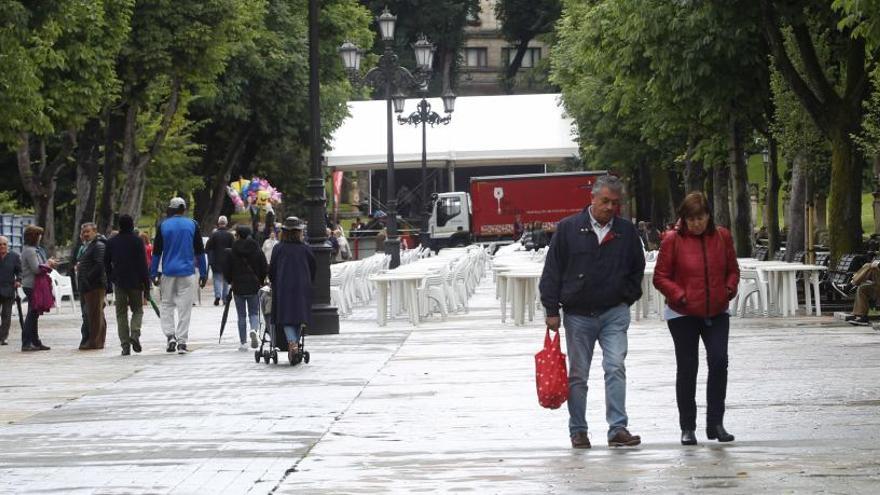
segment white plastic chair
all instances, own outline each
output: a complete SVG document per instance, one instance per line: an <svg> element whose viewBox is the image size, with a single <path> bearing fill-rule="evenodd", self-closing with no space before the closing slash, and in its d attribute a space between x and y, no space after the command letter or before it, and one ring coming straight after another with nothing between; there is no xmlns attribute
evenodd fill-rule
<svg viewBox="0 0 880 495"><path fill-rule="evenodd" d="M730 309L732 309L741 317L745 317L747 306L750 305L755 308L764 316L768 316L768 298L769 284L756 269L741 269L740 280L737 297L731 301ZM757 303L751 302L757 298Z"/></svg>
<svg viewBox="0 0 880 495"><path fill-rule="evenodd" d="M60 312L61 301L67 296L73 312L76 313L76 304L74 300L74 295L71 281L69 277L58 274L57 271L53 270L49 274L52 281L53 293L56 303L55 308L57 312Z"/></svg>

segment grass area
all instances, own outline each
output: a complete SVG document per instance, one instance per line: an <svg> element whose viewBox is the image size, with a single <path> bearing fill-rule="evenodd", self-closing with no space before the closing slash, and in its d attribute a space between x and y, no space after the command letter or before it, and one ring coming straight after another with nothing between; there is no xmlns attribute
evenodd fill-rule
<svg viewBox="0 0 880 495"><path fill-rule="evenodd" d="M861 203L861 220L863 232L867 235L874 232L873 198L871 193L863 193ZM764 166L763 165L762 156L759 154L750 156L748 160L748 172L749 182L758 184L759 190L763 190L765 186ZM784 226L783 217L783 210L787 205L783 205L783 192L780 188L778 204L779 210L780 227ZM778 167L780 180L784 177L786 166L780 162ZM757 228L763 226L763 218L755 219ZM834 220L829 217L826 221L830 222Z"/></svg>

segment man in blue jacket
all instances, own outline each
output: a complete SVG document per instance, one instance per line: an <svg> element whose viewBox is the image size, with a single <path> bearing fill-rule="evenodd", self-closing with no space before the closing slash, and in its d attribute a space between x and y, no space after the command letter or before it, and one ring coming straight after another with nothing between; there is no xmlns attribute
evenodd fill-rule
<svg viewBox="0 0 880 495"><path fill-rule="evenodd" d="M207 278L207 262L203 243L197 223L193 220L184 216L186 209L186 203L181 197L171 198L168 209L170 216L160 224L153 245L153 253L150 271L154 284L159 285L161 297L161 327L167 339L167 352L187 353L187 341L194 290L192 277L197 263L199 272L199 287L204 288ZM176 308L178 320L176 326L174 314ZM162 267L161 275L159 271L160 262Z"/></svg>
<svg viewBox="0 0 880 495"><path fill-rule="evenodd" d="M564 314L564 322L569 360L569 432L573 448L591 448L587 433L586 408L587 385L594 348L597 341L602 349L605 382L606 418L609 425L607 436L609 446L632 446L640 444L640 437L629 433L625 407L626 389L626 375L624 363L628 348L627 335L630 318L629 307L642 296L641 284L644 273L645 260L638 232L632 223L616 215L621 202L623 184L617 177L606 175L598 178L593 185L591 205L578 214L563 219L558 225L548 251L540 284L541 301L545 309L547 327L557 332L560 326L560 308Z"/></svg>

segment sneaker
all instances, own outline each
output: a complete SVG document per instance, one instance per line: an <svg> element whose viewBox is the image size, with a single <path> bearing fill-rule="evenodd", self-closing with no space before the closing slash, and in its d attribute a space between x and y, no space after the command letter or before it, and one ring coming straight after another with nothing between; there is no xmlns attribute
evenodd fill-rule
<svg viewBox="0 0 880 495"><path fill-rule="evenodd" d="M175 352L177 349L177 345L175 340L169 339L166 350L166 352L171 353Z"/></svg>
<svg viewBox="0 0 880 495"><path fill-rule="evenodd" d="M630 432L625 428L619 428L613 436L608 441L609 446L615 447L628 446L635 446L641 444L640 436L630 434Z"/></svg>
<svg viewBox="0 0 880 495"><path fill-rule="evenodd" d="M219 306L220 304L220 298L215 298L214 301L213 305L215 306Z"/></svg>
<svg viewBox="0 0 880 495"><path fill-rule="evenodd" d="M123 345L121 355L124 356L128 356L131 354L131 350L129 345Z"/></svg>
<svg viewBox="0 0 880 495"><path fill-rule="evenodd" d="M847 323L856 326L869 326L870 322L866 316L860 316L852 315L852 318L848 317L846 319Z"/></svg>
<svg viewBox="0 0 880 495"><path fill-rule="evenodd" d="M135 353L139 353L142 352L142 348L139 339L132 339L131 342L131 351L132 349Z"/></svg>
<svg viewBox="0 0 880 495"><path fill-rule="evenodd" d="M572 448L583 449L587 449L591 448L591 444L588 437L587 432L583 431L578 431L571 436L571 442Z"/></svg>
<svg viewBox="0 0 880 495"><path fill-rule="evenodd" d="M178 354L186 354L188 353L186 344L182 343L177 346L177 350Z"/></svg>
<svg viewBox="0 0 880 495"><path fill-rule="evenodd" d="M244 352L248 351L248 347L247 343L241 343L237 351Z"/></svg>
<svg viewBox="0 0 880 495"><path fill-rule="evenodd" d="M256 349L259 345L258 340L257 333L255 330L251 330L250 333L250 344L251 348Z"/></svg>

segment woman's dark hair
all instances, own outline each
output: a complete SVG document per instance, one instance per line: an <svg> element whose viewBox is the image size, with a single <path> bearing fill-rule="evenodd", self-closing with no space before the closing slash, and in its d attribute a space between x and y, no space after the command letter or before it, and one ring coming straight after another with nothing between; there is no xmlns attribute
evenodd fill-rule
<svg viewBox="0 0 880 495"><path fill-rule="evenodd" d="M250 227L243 225L238 225L235 229L236 235L241 239L247 239L252 235L252 231Z"/></svg>
<svg viewBox="0 0 880 495"><path fill-rule="evenodd" d="M37 246L40 236L44 233L44 229L38 226L32 225L28 225L24 230L23 236L25 244L29 246Z"/></svg>
<svg viewBox="0 0 880 495"><path fill-rule="evenodd" d="M680 226L679 228L681 233L686 233L688 232L686 219L690 218L694 218L703 214L708 215L708 222L706 232L712 232L716 229L713 218L706 195L700 191L695 191L688 194L681 203L678 209L678 216L680 220Z"/></svg>

